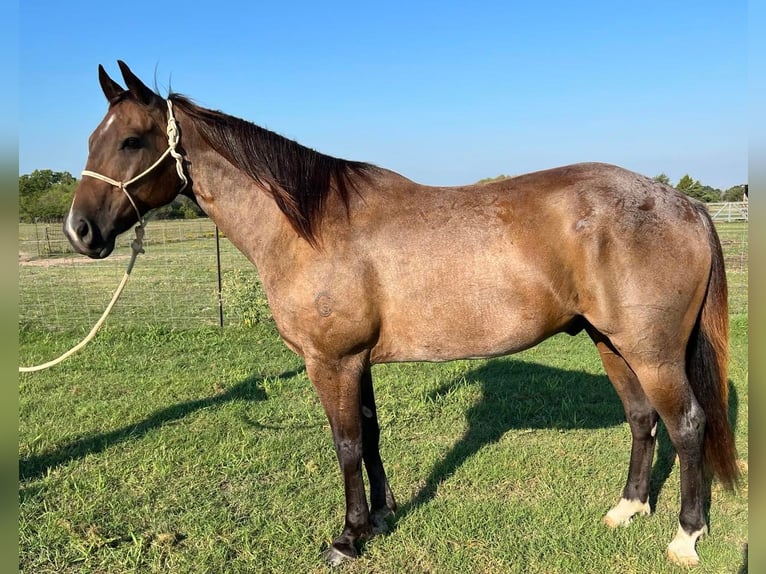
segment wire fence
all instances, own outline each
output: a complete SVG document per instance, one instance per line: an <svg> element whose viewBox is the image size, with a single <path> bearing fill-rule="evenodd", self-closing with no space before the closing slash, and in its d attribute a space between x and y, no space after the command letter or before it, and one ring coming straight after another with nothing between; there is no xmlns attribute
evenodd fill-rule
<svg viewBox="0 0 766 574"><path fill-rule="evenodd" d="M208 218L187 220L156 220L148 223L144 242L146 253L139 256L127 287L106 324L112 328L138 324L182 328L216 325L248 324L271 320L267 304L255 267L223 236L216 242L216 227ZM88 331L102 313L124 273L130 256L131 232L119 236L114 254L103 260L93 260L74 253L64 235L60 221L19 224L19 328L26 329ZM748 313L748 227L746 222L716 223L724 250L730 292L730 313Z"/></svg>
<svg viewBox="0 0 766 574"><path fill-rule="evenodd" d="M145 254L139 255L129 282L107 323L113 325L149 324L177 328L224 324L240 323L253 313L246 308L263 297L256 268L225 238L216 241L216 227L208 218L187 220L158 220L148 222L144 242ZM19 225L19 328L56 330L81 330L89 328L101 315L125 271L131 253L130 244L134 237L132 230L118 237L114 253L104 260L93 260L74 253L63 233L60 221Z"/></svg>

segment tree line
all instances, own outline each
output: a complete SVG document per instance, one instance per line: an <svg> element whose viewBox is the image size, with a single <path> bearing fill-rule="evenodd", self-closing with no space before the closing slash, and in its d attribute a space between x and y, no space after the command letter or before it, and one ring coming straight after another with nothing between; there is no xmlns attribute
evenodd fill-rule
<svg viewBox="0 0 766 574"><path fill-rule="evenodd" d="M67 171L38 170L19 176L19 217L21 222L33 222L37 220L50 220L63 218L70 206L78 181ZM742 184L723 190L704 185L686 173L674 186L666 174L662 173L652 179L674 187L680 191L703 202L734 202L743 201L746 185ZM169 205L155 210L154 217L161 219L186 219L206 216L196 204L184 197L179 197ZM485 183L511 177L504 174L496 177L482 179L477 183Z"/></svg>
<svg viewBox="0 0 766 574"><path fill-rule="evenodd" d="M78 181L69 172L63 171L59 172L46 169L19 176L19 218L21 222L29 223L39 220L49 220L62 219L70 207ZM170 204L154 211L152 216L159 219L186 219L206 216L195 203L184 197L178 197Z"/></svg>
<svg viewBox="0 0 766 574"><path fill-rule="evenodd" d="M744 200L744 196L747 186L743 184L736 185L724 190L704 185L698 180L693 179L690 175L686 174L680 178L678 182L673 186L680 191L703 202L740 202ZM666 174L662 173L652 179L668 185L672 185L669 178Z"/></svg>

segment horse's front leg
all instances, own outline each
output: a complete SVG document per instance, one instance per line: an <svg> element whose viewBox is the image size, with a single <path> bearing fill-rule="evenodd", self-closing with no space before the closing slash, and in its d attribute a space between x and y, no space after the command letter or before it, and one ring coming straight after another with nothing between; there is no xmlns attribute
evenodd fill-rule
<svg viewBox="0 0 766 574"><path fill-rule="evenodd" d="M388 526L385 519L396 511L397 506L386 476L379 450L380 432L370 367L368 366L364 370L361 380L361 401L363 448L363 458L368 476L370 488L370 497L371 523L374 533L386 532Z"/></svg>
<svg viewBox="0 0 766 574"><path fill-rule="evenodd" d="M361 412L361 378L367 366L366 356L355 356L336 360L321 358L307 359L306 364L308 374L319 396L330 423L336 451L343 479L346 505L344 529L325 553L325 559L332 565L337 565L349 559L356 558L359 554L358 546L361 540L371 534L370 515L362 473L362 462L363 452Z"/></svg>

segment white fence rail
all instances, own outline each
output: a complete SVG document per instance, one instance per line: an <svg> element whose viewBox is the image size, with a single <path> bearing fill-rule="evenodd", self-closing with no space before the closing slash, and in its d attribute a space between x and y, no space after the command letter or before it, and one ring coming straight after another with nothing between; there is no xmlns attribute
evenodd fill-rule
<svg viewBox="0 0 766 574"><path fill-rule="evenodd" d="M708 203L706 206L714 221L719 222L748 222L748 202L727 202L725 203Z"/></svg>

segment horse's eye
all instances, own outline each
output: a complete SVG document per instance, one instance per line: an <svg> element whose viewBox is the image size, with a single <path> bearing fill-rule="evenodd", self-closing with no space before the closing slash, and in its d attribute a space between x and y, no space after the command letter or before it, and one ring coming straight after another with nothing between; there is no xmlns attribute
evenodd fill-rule
<svg viewBox="0 0 766 574"><path fill-rule="evenodd" d="M140 138L134 137L129 137L124 140L122 144L121 149L127 149L134 150L139 149L143 146Z"/></svg>

